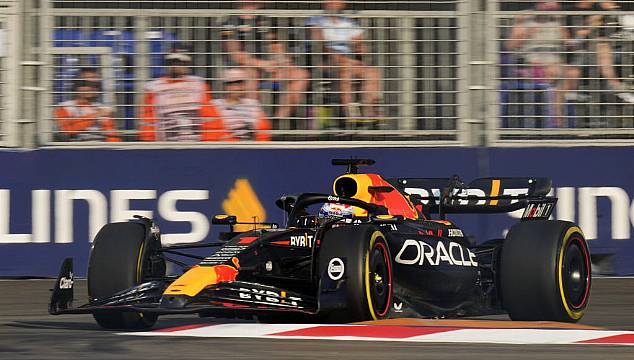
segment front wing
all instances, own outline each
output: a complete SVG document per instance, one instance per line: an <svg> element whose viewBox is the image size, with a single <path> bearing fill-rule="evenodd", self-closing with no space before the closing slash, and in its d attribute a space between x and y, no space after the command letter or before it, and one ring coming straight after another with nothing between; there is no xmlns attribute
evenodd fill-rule
<svg viewBox="0 0 634 360"><path fill-rule="evenodd" d="M157 314L199 314L204 316L225 317L238 317L252 314L279 313L297 313L309 315L315 315L318 311L318 303L315 297L257 283L238 281L223 282L207 288L202 291L194 297L183 296L163 295L165 289L169 283L164 281L150 281L119 292L107 298L94 300L87 304L77 307L72 307L74 281L72 271L72 260L66 258L54 287L49 306L49 313L53 315L66 314L80 314L119 311L152 313Z"/></svg>

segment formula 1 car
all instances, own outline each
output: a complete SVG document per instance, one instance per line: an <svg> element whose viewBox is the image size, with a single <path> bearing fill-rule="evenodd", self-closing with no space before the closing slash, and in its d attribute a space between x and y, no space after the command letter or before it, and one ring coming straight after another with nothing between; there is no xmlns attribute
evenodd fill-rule
<svg viewBox="0 0 634 360"><path fill-rule="evenodd" d="M72 258L65 260L54 288L49 308L50 314L91 313L99 325L108 329L142 329L152 327L160 314L196 314L200 316L257 318L263 321L315 321L340 323L400 317L456 317L508 313L513 320L542 320L575 322L583 316L588 301L591 282L590 256L582 230L572 222L548 220L557 198L548 197L552 181L544 178L480 178L466 186L459 178L385 178L376 174L359 173L358 167L375 163L367 159L338 159L333 164L347 166L347 172L334 180L333 194L304 193L296 196L282 196L276 203L287 215L284 229L273 223L256 223L251 231L235 232L233 226L239 223L234 215L215 216L211 223L229 225L229 231L220 234L220 240L212 243L165 246L161 244L159 228L150 219L138 217L131 221L105 225L93 241L88 268L88 304L72 308L73 292ZM524 209L522 219L512 227L504 239L492 239L476 244L445 216L454 213L500 213ZM166 274L166 261L183 266L184 274L174 276ZM216 251L205 257L191 254L185 250L216 247ZM176 255L189 256L200 261L192 266L174 259Z"/></svg>

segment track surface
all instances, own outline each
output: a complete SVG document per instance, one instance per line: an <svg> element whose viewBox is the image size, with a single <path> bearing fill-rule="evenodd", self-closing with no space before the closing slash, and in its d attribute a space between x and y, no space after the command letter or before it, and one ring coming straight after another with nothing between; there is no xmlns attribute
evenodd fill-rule
<svg viewBox="0 0 634 360"><path fill-rule="evenodd" d="M122 336L110 331L100 330L89 315L48 316L46 308L52 280L27 280L23 281L0 281L0 359L29 358L89 358L94 359L134 358L139 359L153 358L264 359L334 359L340 360L355 359L515 359L634 359L634 347L583 345L502 345L480 344L425 344L381 342L331 341L187 338ZM601 278L594 279L590 304L586 316L580 323L617 330L634 330L634 278L620 279ZM180 316L176 317L164 317L158 322L161 327L211 322L214 320ZM76 281L76 298L81 299L85 293L85 281Z"/></svg>

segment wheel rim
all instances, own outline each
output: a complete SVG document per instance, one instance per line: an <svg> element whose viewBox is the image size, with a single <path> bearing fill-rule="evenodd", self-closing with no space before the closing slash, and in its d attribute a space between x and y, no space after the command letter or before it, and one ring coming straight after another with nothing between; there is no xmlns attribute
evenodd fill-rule
<svg viewBox="0 0 634 360"><path fill-rule="evenodd" d="M386 246L382 241L377 241L372 248L369 259L369 290L373 308L378 310L377 315L381 317L386 315L389 309L391 297L392 278L390 261L388 251Z"/></svg>
<svg viewBox="0 0 634 360"><path fill-rule="evenodd" d="M564 253L564 257L562 265L562 270L564 290L566 300L573 309L577 310L582 308L586 305L588 296L590 281L590 263L587 248L581 239L577 238L572 238L568 243Z"/></svg>

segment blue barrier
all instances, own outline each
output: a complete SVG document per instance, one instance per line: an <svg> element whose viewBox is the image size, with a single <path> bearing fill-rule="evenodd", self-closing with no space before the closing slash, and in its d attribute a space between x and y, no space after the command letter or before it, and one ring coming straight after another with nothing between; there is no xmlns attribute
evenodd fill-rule
<svg viewBox="0 0 634 360"><path fill-rule="evenodd" d="M209 218L227 208L253 206L239 202L244 198L259 200L268 221L283 222L283 214L273 203L280 195L304 192L330 192L332 179L343 171L330 165L330 159L336 157L368 157L378 160L372 170L388 177L442 177L458 174L466 180L484 176L547 176L553 179L554 193L560 197L555 216L578 221L588 236L593 255L612 256L612 269L607 272L620 275L634 274L634 242L631 235L634 210L632 203L634 171L624 165L624 160L634 153L634 148L541 148L535 149L411 148L367 149L247 149L133 150L70 150L0 151L0 269L0 276L54 276L62 259L67 256L75 257L78 276L85 274L91 236L103 223L125 218L134 213L151 214L159 224L167 241L175 243L185 240L214 240L219 229L211 228ZM506 214L492 215L459 215L450 218L481 240L502 237L504 231L517 220Z"/></svg>

